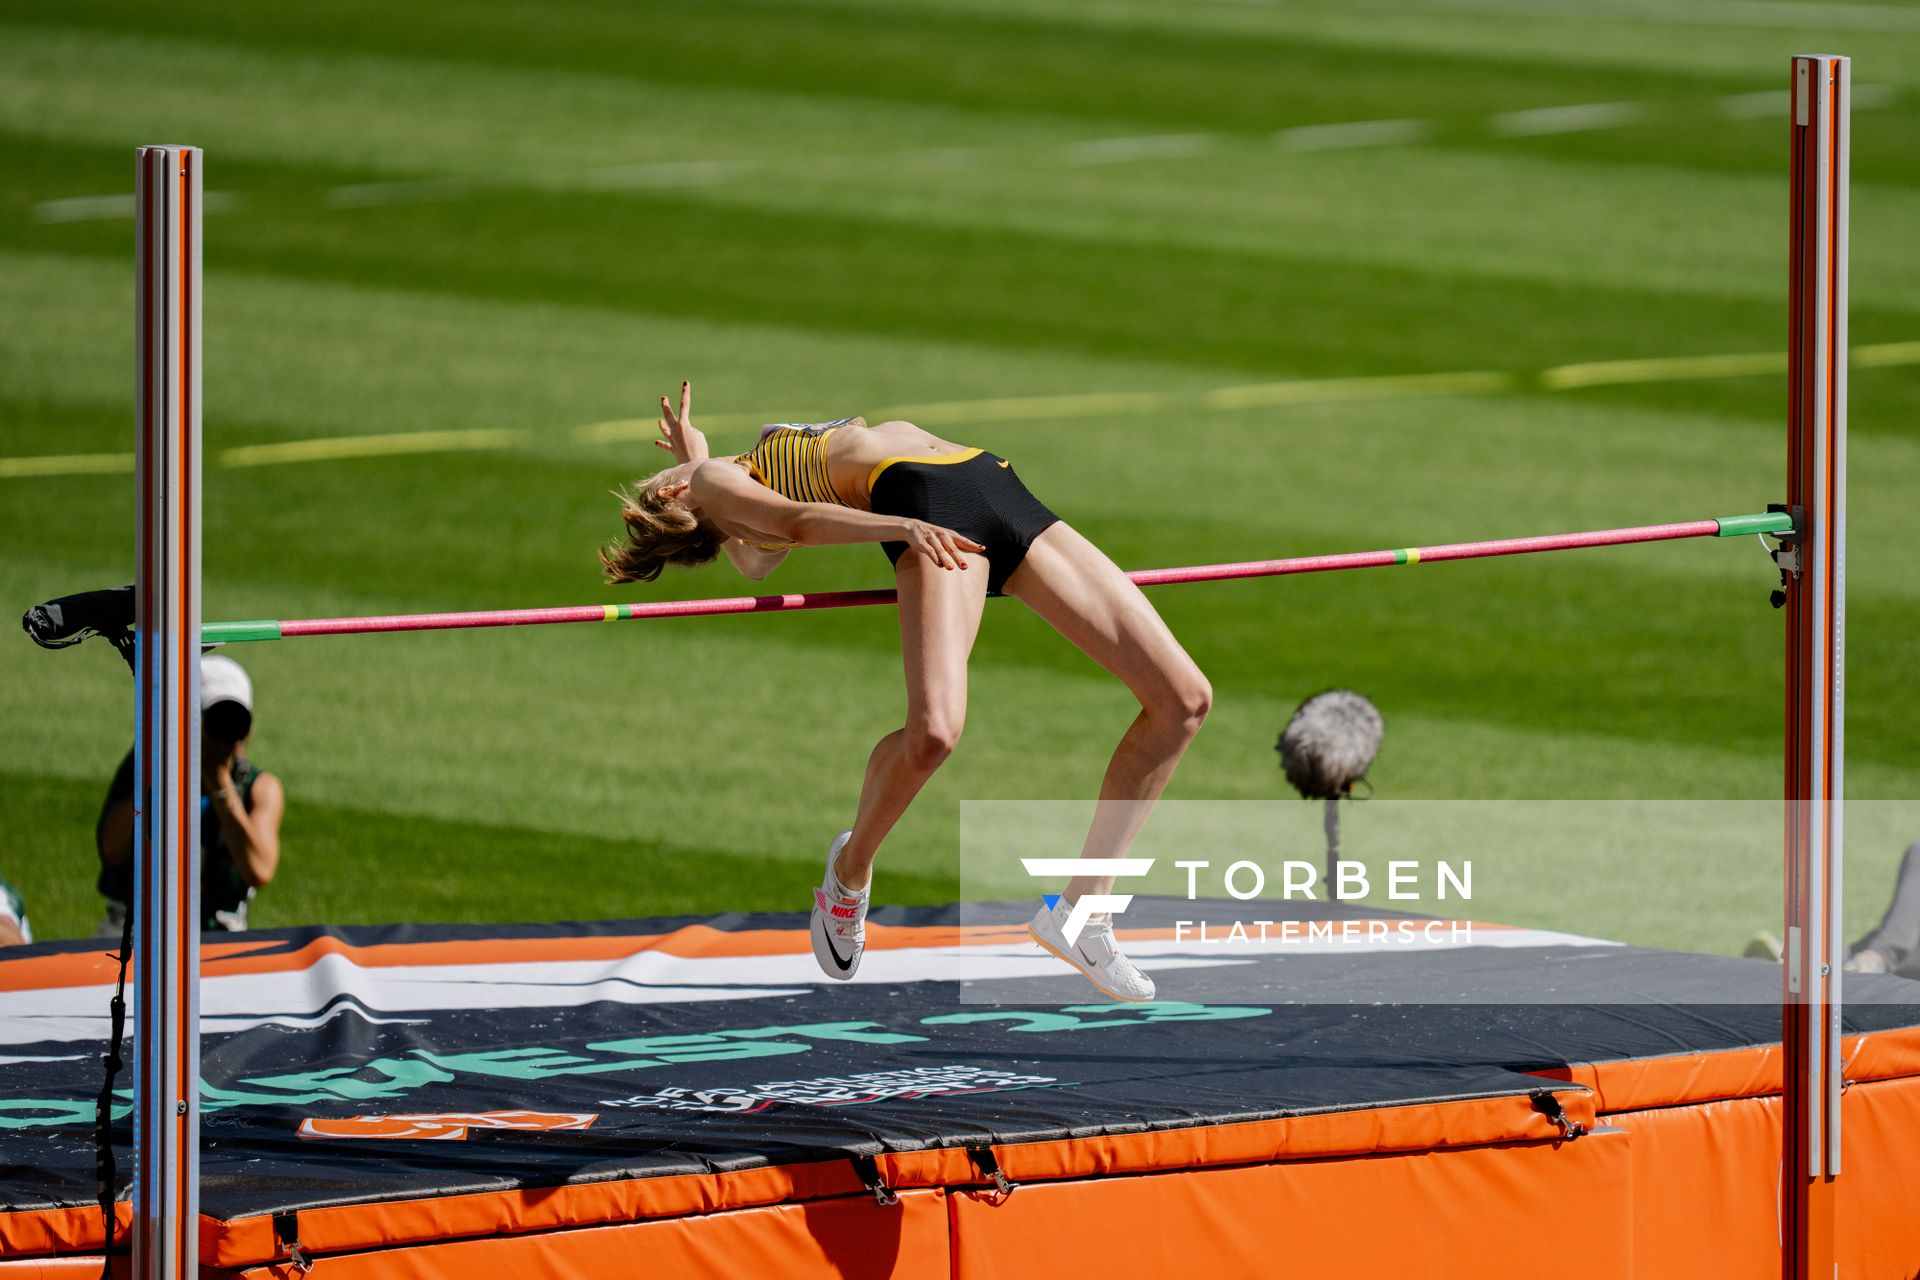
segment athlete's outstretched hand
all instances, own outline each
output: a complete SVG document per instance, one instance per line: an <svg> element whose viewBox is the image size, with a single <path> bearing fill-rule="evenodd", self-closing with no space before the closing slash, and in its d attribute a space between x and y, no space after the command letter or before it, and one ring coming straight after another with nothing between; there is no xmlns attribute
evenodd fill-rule
<svg viewBox="0 0 1920 1280"><path fill-rule="evenodd" d="M662 438L654 442L656 446L670 451L677 462L703 460L710 455L704 435L690 423L690 381L682 381L678 412L672 408L666 395L661 398L661 417L658 424Z"/></svg>
<svg viewBox="0 0 1920 1280"><path fill-rule="evenodd" d="M952 530L923 521L910 519L905 522L904 539L910 548L943 569L966 569L967 564L961 552L985 553L985 547Z"/></svg>

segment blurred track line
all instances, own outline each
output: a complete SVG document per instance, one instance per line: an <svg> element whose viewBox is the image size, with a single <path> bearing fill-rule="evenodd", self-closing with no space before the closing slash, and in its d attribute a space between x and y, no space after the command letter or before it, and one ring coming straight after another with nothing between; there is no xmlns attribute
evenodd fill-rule
<svg viewBox="0 0 1920 1280"><path fill-rule="evenodd" d="M1770 352L1583 363L1554 366L1532 375L1497 370L1321 379L1296 379L1183 392L1101 392L972 399L889 406L872 412L873 422L904 417L930 426L1165 413L1199 408L1223 411L1292 405L1538 391L1561 392L1593 387L1785 374L1786 353ZM240 467L503 449L536 442L540 434L530 429L479 428L317 438L229 448L212 456L217 466ZM131 453L0 457L0 479L129 472L135 462ZM595 422L569 429L570 439L587 444L623 443L656 439L658 426L652 417ZM1920 341L1855 346L1851 362L1862 369L1920 364ZM713 430L743 429L782 419L781 413L702 414L701 426Z"/></svg>
<svg viewBox="0 0 1920 1280"><path fill-rule="evenodd" d="M1433 123L1425 120L1409 118L1396 118L1331 124L1298 126L1277 131L1271 135L1273 141L1284 149L1294 151L1313 151L1414 144L1430 137L1434 131Z"/></svg>
<svg viewBox="0 0 1920 1280"><path fill-rule="evenodd" d="M1721 98L1718 103L1722 114L1731 119L1783 119L1789 108L1789 92L1785 90L1767 90L1758 92L1732 95ZM1872 109L1891 105L1898 95L1892 86L1884 84L1855 85L1851 104L1854 109Z"/></svg>
<svg viewBox="0 0 1920 1280"><path fill-rule="evenodd" d="M502 429L468 429L316 438L231 448L216 454L216 461L222 466L241 467L380 456L499 449L531 441L531 431Z"/></svg>
<svg viewBox="0 0 1920 1280"><path fill-rule="evenodd" d="M1359 400L1498 393L1515 389L1520 380L1516 374L1488 371L1318 380L1294 380L1216 389L1202 394L1200 402L1210 408L1229 409Z"/></svg>
<svg viewBox="0 0 1920 1280"><path fill-rule="evenodd" d="M1880 344L1855 348L1852 353L1852 364L1862 367L1882 367L1920 363L1920 341Z"/></svg>
<svg viewBox="0 0 1920 1280"><path fill-rule="evenodd" d="M908 419L934 423L999 421L1026 418L1068 418L1162 412L1190 402L1193 397L1161 392L1098 392L940 402L891 406L875 411L875 420Z"/></svg>
<svg viewBox="0 0 1920 1280"><path fill-rule="evenodd" d="M132 472L134 468L134 455L130 453L99 453L90 454L0 458L0 478L18 478Z"/></svg>
<svg viewBox="0 0 1920 1280"><path fill-rule="evenodd" d="M1617 128L1639 123L1649 118L1645 105L1631 102L1611 102L1550 107L1497 114L1489 119L1488 127L1498 137L1516 138Z"/></svg>
<svg viewBox="0 0 1920 1280"><path fill-rule="evenodd" d="M129 194L90 196L43 201L32 207L32 219L41 223L61 223L132 218L135 212L134 195ZM229 213L240 206L240 197L231 191L206 191L202 197L202 208L205 213Z"/></svg>
<svg viewBox="0 0 1920 1280"><path fill-rule="evenodd" d="M1061 152L1063 162L1072 165L1092 165L1122 163L1152 159L1185 158L1201 154L1214 144L1215 136L1207 133L1180 133L1157 135L1098 139L1066 145Z"/></svg>
<svg viewBox="0 0 1920 1280"><path fill-rule="evenodd" d="M344 209L374 208L397 205L449 202L465 198L477 189L476 184L468 180L453 178L430 178L341 185L330 188L325 192L324 201L329 208Z"/></svg>
<svg viewBox="0 0 1920 1280"><path fill-rule="evenodd" d="M603 421L573 428L570 433L573 439L589 444L609 443L658 438L656 420L635 418ZM703 430L722 430L739 429L779 420L777 415L773 417L737 413L727 414L702 413L699 421Z"/></svg>
<svg viewBox="0 0 1920 1280"><path fill-rule="evenodd" d="M1585 363L1560 366L1542 371L1540 384L1548 390L1568 390L1594 386L1708 378L1785 374L1788 355L1784 352L1737 354ZM1860 363L1860 352L1855 352L1855 362Z"/></svg>

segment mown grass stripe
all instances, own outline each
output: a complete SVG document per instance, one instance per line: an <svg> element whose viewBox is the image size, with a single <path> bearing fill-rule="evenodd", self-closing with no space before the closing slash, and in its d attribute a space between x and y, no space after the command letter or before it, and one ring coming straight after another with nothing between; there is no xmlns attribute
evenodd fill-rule
<svg viewBox="0 0 1920 1280"><path fill-rule="evenodd" d="M755 176L764 166L744 161L690 158L596 167L505 180L463 176L408 178L336 185L325 190L321 202L331 209L359 209L451 202L521 186L590 192L710 186ZM1564 105L1494 113L1480 121L1486 135L1498 141L1623 128L1653 120L1654 111L1648 103L1628 101ZM1095 138L1061 143L1048 149L1069 166L1095 166L1189 159L1204 156L1239 135L1222 132L1190 132ZM1442 130L1437 120L1407 117L1294 126L1273 131L1270 139L1284 151L1305 152L1417 145L1434 139ZM865 155L814 155L807 162L812 166L863 161L885 165L936 157L946 163L1001 164L1009 158L1004 148L957 147L916 148ZM132 218L132 197L112 193L45 200L31 207L33 219L45 223ZM1786 92L1772 90L1721 97L1713 107L1727 119L1744 120L1785 114ZM1856 86L1852 105L1858 110L1892 106L1900 95L1891 85ZM208 213L232 212L240 206L241 196L226 191L207 193L205 208Z"/></svg>
<svg viewBox="0 0 1920 1280"><path fill-rule="evenodd" d="M1293 380L1217 388L1196 393L1151 392L1102 392L950 401L891 406L875 411L872 420L908 419L930 426L1144 414L1194 407L1227 410L1367 400L1509 393L1526 385L1521 376L1501 371L1467 371L1450 373ZM229 448L214 457L219 466L244 467L405 455L503 449L532 442L535 434L524 430L486 428L317 438ZM1784 351L1569 364L1540 371L1536 385L1550 392L1592 387L1780 374L1787 368ZM0 479L131 471L132 454L103 453L0 458ZM607 420L572 428L568 435L584 444L608 444L657 438L654 419ZM1920 341L1856 346L1852 362L1858 367L1886 367L1920 363ZM738 429L780 419L778 412L703 415L702 425L709 430Z"/></svg>

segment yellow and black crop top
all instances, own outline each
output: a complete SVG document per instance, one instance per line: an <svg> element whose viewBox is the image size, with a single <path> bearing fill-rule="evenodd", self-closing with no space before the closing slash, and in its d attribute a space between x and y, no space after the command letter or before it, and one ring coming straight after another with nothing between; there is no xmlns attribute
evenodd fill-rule
<svg viewBox="0 0 1920 1280"><path fill-rule="evenodd" d="M851 505L840 499L831 482L827 464L827 442L835 430L857 420L851 418L823 424L775 424L764 428L758 445L737 459L758 482L792 501ZM762 543L742 538L742 543L765 550L781 550L797 545L792 543Z"/></svg>
<svg viewBox="0 0 1920 1280"><path fill-rule="evenodd" d="M739 458L754 478L792 501L847 505L833 489L827 465L827 444L834 431L854 420L847 419L827 424L776 424L765 429L758 444Z"/></svg>

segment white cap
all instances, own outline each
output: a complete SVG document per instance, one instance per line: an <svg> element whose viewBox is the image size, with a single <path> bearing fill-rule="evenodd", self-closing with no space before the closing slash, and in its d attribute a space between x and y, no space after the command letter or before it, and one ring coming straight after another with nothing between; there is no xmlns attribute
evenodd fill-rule
<svg viewBox="0 0 1920 1280"><path fill-rule="evenodd" d="M200 662L201 690L201 710L206 710L221 702L233 701L252 712L252 688L250 679L244 669L233 659L220 655L202 655Z"/></svg>

